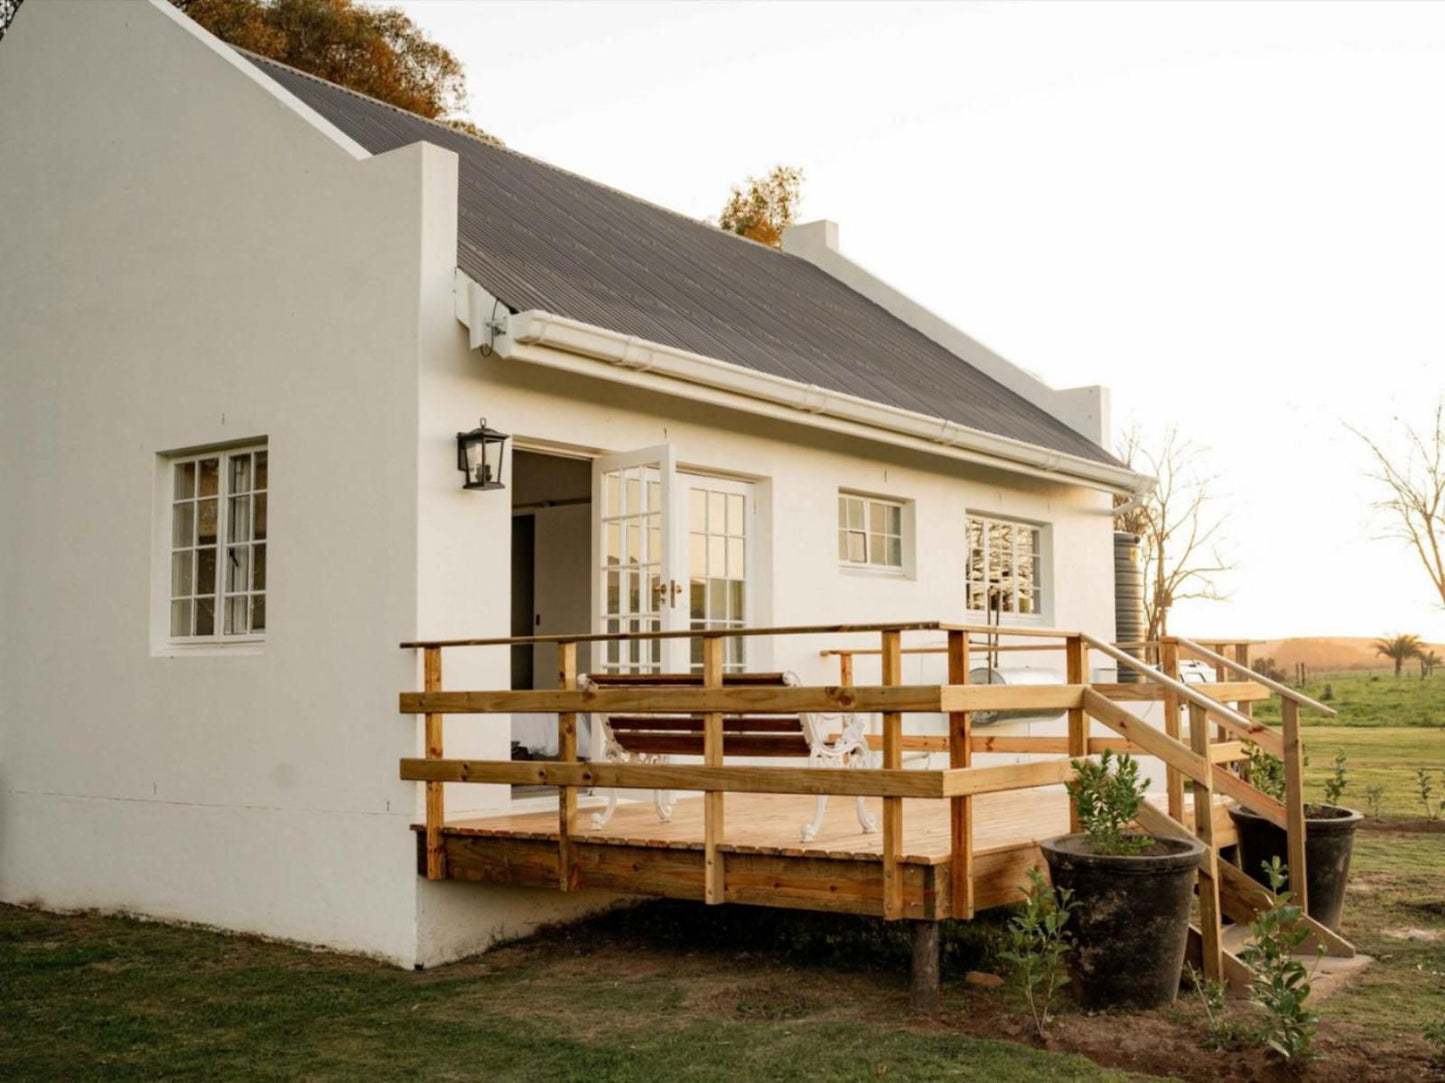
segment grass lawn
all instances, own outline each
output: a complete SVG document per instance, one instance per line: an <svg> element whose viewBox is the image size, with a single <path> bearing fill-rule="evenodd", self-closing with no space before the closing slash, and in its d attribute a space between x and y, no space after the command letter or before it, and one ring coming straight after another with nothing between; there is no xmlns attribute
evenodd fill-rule
<svg viewBox="0 0 1445 1083"><path fill-rule="evenodd" d="M1333 707L1339 714L1338 719L1320 720L1332 726L1434 727L1442 731L1440 735L1445 740L1445 670L1421 681L1417 669L1407 668L1398 679L1389 674L1342 672L1313 678L1301 689L1304 693ZM1261 720L1279 722L1278 700L1257 704L1255 713ZM1305 710L1301 717L1308 725L1321 716Z"/></svg>
<svg viewBox="0 0 1445 1083"><path fill-rule="evenodd" d="M1347 786L1341 803L1365 812L1370 811L1366 790L1374 786L1381 787L1381 812L1387 817L1425 817L1416 772L1421 767L1433 774L1432 800L1437 807L1445 795L1445 729L1415 727L1376 727L1320 725L1303 728L1304 745L1310 762L1306 770L1306 799L1321 801L1323 781L1332 774L1335 754L1343 752L1347 762ZM1434 836L1444 850L1445 836Z"/></svg>

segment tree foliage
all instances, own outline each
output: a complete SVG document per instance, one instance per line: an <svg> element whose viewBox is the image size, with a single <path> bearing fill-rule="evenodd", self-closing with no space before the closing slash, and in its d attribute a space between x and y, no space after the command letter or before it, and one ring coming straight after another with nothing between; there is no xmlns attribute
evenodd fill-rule
<svg viewBox="0 0 1445 1083"><path fill-rule="evenodd" d="M1174 604L1185 599L1223 600L1227 597L1218 587L1218 577L1234 567L1222 554L1218 543L1225 517L1215 509L1217 476L1204 469L1205 451L1184 438L1172 427L1151 444L1137 427L1123 433L1118 454L1129 467L1157 479L1153 491L1135 502L1116 497L1115 528L1140 535L1148 640L1155 641L1168 634L1168 613Z"/></svg>
<svg viewBox="0 0 1445 1083"><path fill-rule="evenodd" d="M795 221L801 201L801 187L804 176L801 168L779 165L763 178L749 176L744 187L734 187L719 217L718 226L723 229L775 248L781 247L783 231Z"/></svg>
<svg viewBox="0 0 1445 1083"><path fill-rule="evenodd" d="M1373 645L1376 655L1391 659L1394 664L1394 674L1396 678L1400 677L1403 665L1406 661L1420 658L1425 645L1417 634L1402 634L1375 640Z"/></svg>
<svg viewBox="0 0 1445 1083"><path fill-rule="evenodd" d="M170 0L177 7L220 39L429 119L435 119L492 142L498 142L465 119L447 119L467 105L467 91L463 66L447 48L431 40L398 8L371 6L351 0Z"/></svg>
<svg viewBox="0 0 1445 1083"><path fill-rule="evenodd" d="M1445 606L1445 396L1435 404L1432 426L1420 428L1398 419L1401 446L1393 448L1381 441L1351 429L1365 444L1374 458L1376 469L1368 476L1382 487L1387 495L1375 505L1392 521L1389 536L1402 540L1415 553L1428 575L1441 604Z"/></svg>
<svg viewBox="0 0 1445 1083"><path fill-rule="evenodd" d="M0 0L0 41L3 39L23 0Z"/></svg>

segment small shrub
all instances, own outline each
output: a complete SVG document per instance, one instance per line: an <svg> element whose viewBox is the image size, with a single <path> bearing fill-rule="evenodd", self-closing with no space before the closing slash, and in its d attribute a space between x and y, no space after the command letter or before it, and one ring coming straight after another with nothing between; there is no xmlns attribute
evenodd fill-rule
<svg viewBox="0 0 1445 1083"><path fill-rule="evenodd" d="M1339 805L1343 792L1348 785L1347 776L1347 761L1343 752L1337 752L1333 762L1333 771L1331 777L1325 781L1323 788L1326 804L1333 805Z"/></svg>
<svg viewBox="0 0 1445 1083"><path fill-rule="evenodd" d="M1427 770L1419 767L1416 771L1419 795L1424 809L1426 818L1431 821L1439 820L1445 812L1445 800L1436 801L1432 799L1433 785L1433 775Z"/></svg>
<svg viewBox="0 0 1445 1083"><path fill-rule="evenodd" d="M1137 855L1150 845L1149 836L1128 833L1127 827L1134 821L1143 802L1149 780L1139 781L1137 761L1127 753L1114 758L1106 748L1097 763L1091 760L1072 760L1075 777L1066 784L1081 824L1088 836L1094 852L1102 854Z"/></svg>
<svg viewBox="0 0 1445 1083"><path fill-rule="evenodd" d="M1268 796L1283 802L1286 796L1286 783L1283 761L1253 742L1246 742L1245 750L1249 769L1249 778L1250 784Z"/></svg>
<svg viewBox="0 0 1445 1083"><path fill-rule="evenodd" d="M1322 701L1332 701L1335 697L1332 683L1326 683L1323 689L1320 697Z"/></svg>
<svg viewBox="0 0 1445 1083"><path fill-rule="evenodd" d="M1068 981L1065 958L1074 945L1066 927L1074 902L1068 889L1056 889L1047 883L1041 870L1036 867L1028 871L1029 887L1019 889L1024 896L1023 904L1010 920L1005 933L1005 945L998 955L1007 967L1009 983L1027 1009L1041 1038L1052 1017L1051 1006L1057 993Z"/></svg>
<svg viewBox="0 0 1445 1083"><path fill-rule="evenodd" d="M1292 903L1292 893L1282 890L1287 870L1276 856L1262 865L1276 898L1272 906L1257 913L1250 925L1252 939L1239 955L1251 971L1251 1000L1264 1011L1265 1021L1259 1035L1261 1041L1286 1060L1301 1062L1310 1059L1318 1015L1306 1006L1310 992L1309 972L1293 954L1309 934L1301 921L1302 909Z"/></svg>
<svg viewBox="0 0 1445 1083"><path fill-rule="evenodd" d="M1376 819L1382 818L1382 804L1384 793L1384 786L1376 784L1366 788L1364 793L1369 809L1371 818Z"/></svg>
<svg viewBox="0 0 1445 1083"><path fill-rule="evenodd" d="M1207 979L1190 963L1186 963L1185 970L1186 979L1195 992L1206 1018L1206 1035L1202 1043L1205 1048L1214 1051L1236 1050L1242 1045L1244 1033L1240 1025L1225 1018L1225 984L1217 979Z"/></svg>

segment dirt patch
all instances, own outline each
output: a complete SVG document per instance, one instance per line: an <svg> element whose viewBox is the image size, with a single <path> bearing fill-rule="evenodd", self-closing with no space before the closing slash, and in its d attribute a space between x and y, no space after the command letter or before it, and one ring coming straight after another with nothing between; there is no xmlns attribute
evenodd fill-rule
<svg viewBox="0 0 1445 1083"><path fill-rule="evenodd" d="M1384 935L1393 939L1417 941L1434 941L1445 937L1445 933L1435 930L1429 930L1414 928L1399 928L1385 931Z"/></svg>

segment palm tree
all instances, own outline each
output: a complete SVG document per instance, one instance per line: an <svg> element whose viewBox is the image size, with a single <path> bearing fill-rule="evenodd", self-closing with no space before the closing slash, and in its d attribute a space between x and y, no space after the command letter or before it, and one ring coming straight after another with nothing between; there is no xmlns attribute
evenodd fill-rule
<svg viewBox="0 0 1445 1083"><path fill-rule="evenodd" d="M1375 655L1391 658L1394 662L1394 674L1396 678L1400 677L1404 662L1410 659L1420 657L1423 647L1422 641L1418 635L1401 634L1386 638L1377 639L1374 643Z"/></svg>
<svg viewBox="0 0 1445 1083"><path fill-rule="evenodd" d="M1445 660L1435 650L1422 649L1417 656L1421 669L1421 679L1423 680L1432 673L1433 669L1445 664Z"/></svg>

